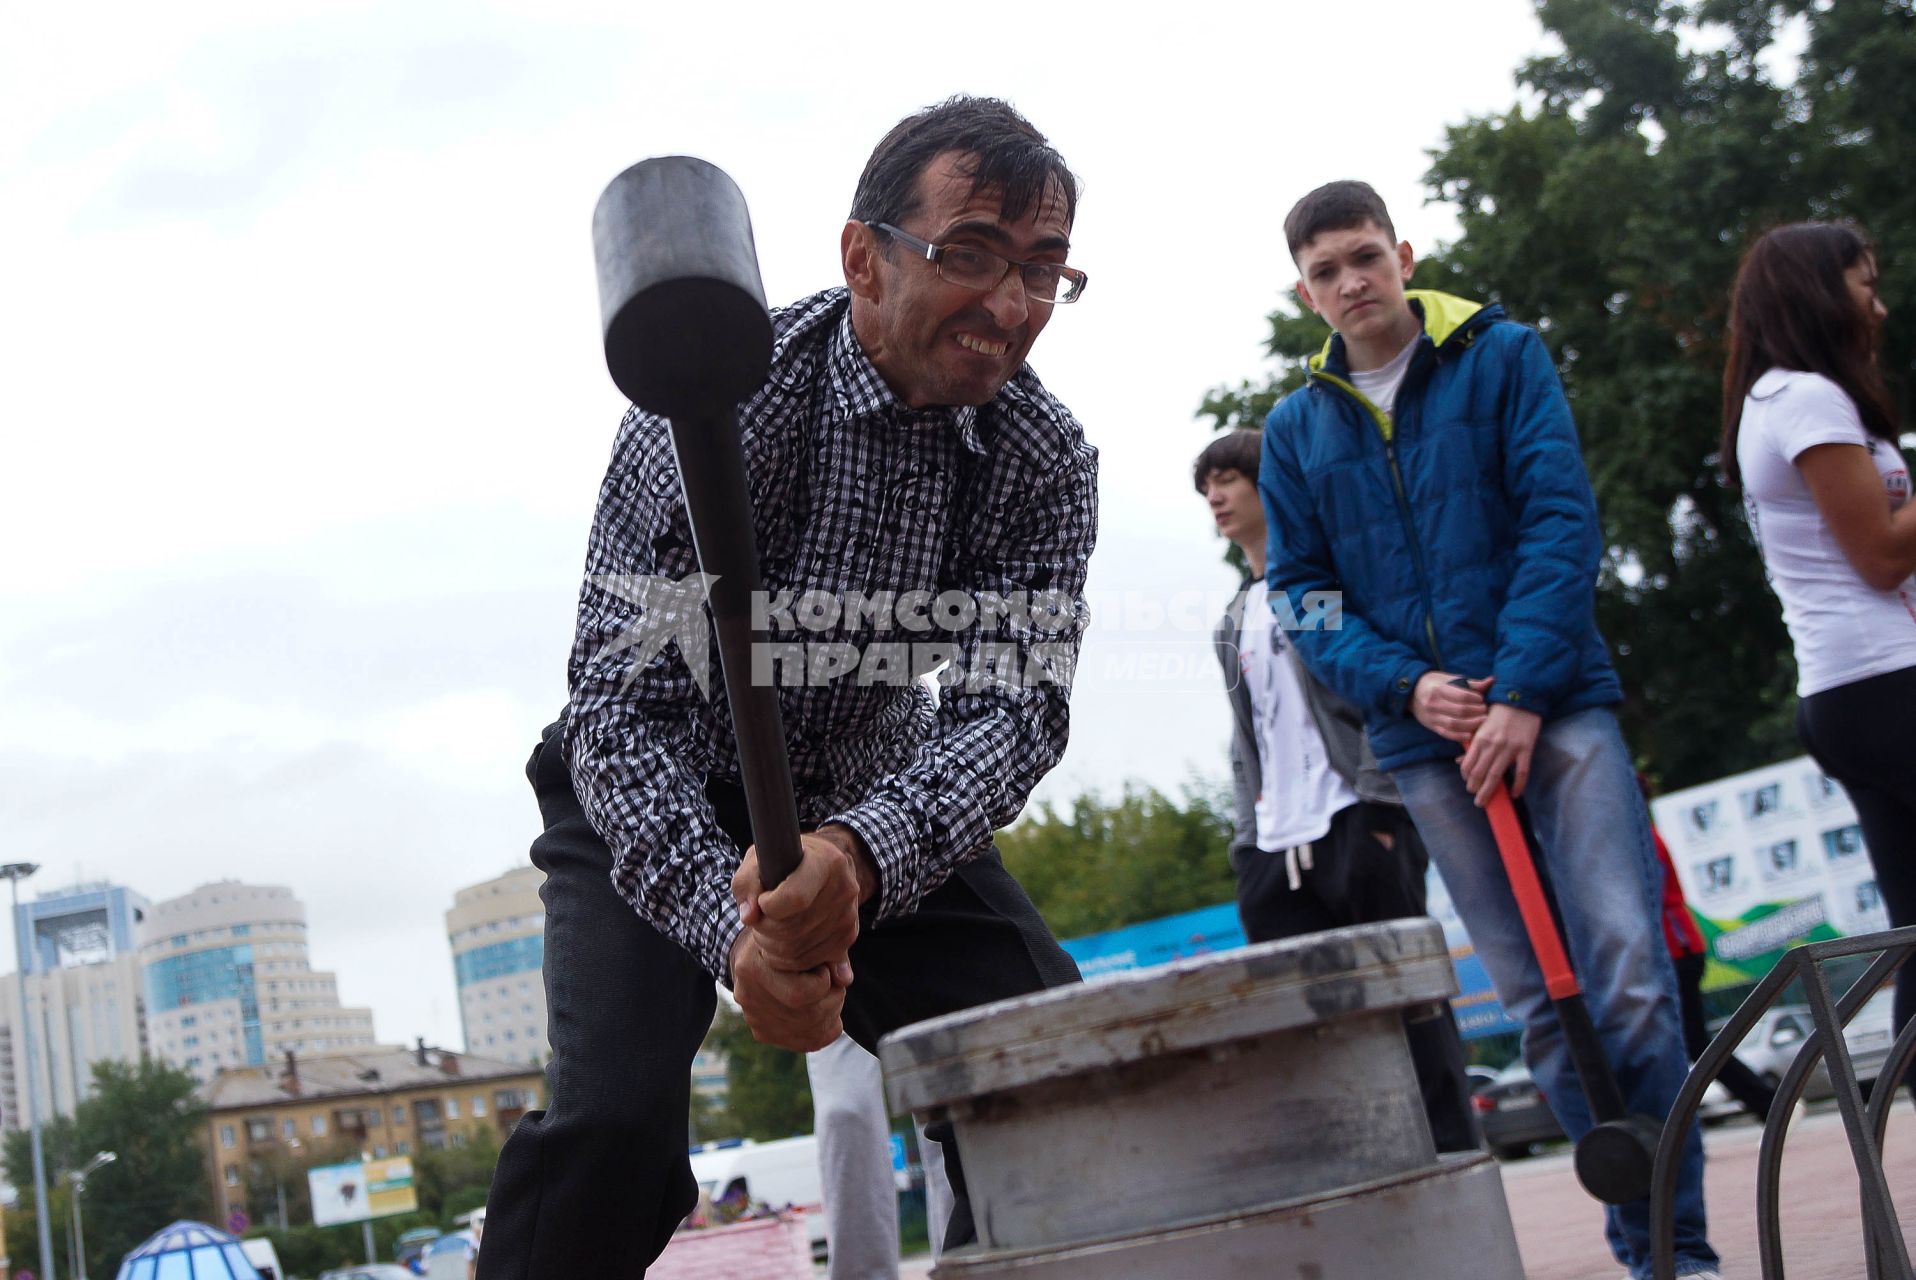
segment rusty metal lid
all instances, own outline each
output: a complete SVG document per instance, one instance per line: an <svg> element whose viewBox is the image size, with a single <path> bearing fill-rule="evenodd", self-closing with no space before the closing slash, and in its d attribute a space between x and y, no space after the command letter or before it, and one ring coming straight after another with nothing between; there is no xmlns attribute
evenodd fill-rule
<svg viewBox="0 0 1916 1280"><path fill-rule="evenodd" d="M1418 918L1334 930L1202 956L1001 1001L914 1024L885 1037L879 1048L893 1108L913 1111L1037 1083L1365 1014L1448 998L1458 990L1442 930L1433 920Z"/></svg>

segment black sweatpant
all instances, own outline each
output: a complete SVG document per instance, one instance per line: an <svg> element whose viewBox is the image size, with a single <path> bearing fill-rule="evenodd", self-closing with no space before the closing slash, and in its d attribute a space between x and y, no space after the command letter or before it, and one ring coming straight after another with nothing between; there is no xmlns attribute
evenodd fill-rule
<svg viewBox="0 0 1916 1280"><path fill-rule="evenodd" d="M1707 968L1707 957L1701 952L1672 957L1678 983L1679 1004L1687 1056L1694 1064L1709 1046L1710 1038L1701 993L1701 982ZM1743 1107L1760 1120L1766 1120L1775 1097L1775 1089L1739 1058L1732 1055L1718 1074L1718 1080Z"/></svg>
<svg viewBox="0 0 1916 1280"><path fill-rule="evenodd" d="M1798 735L1825 773L1842 785L1855 808L1891 927L1916 925L1916 666L1846 684L1801 699L1797 714ZM1907 962L1898 974L1893 1019L1899 1032L1916 1014L1916 965Z"/></svg>
<svg viewBox="0 0 1916 1280"><path fill-rule="evenodd" d="M1328 834L1311 846L1311 867L1299 870L1299 887L1291 888L1285 853L1258 851L1239 856L1235 867L1240 918L1249 942L1273 941L1336 928L1427 915L1427 851L1407 813L1399 806L1360 801L1335 814ZM1482 1146L1473 1111L1461 1039L1451 1008L1445 1003L1439 1011L1406 1019L1406 1035L1432 1133L1438 1151L1469 1151Z"/></svg>
<svg viewBox="0 0 1916 1280"><path fill-rule="evenodd" d="M714 980L687 951L640 919L611 885L612 853L592 829L575 797L554 725L527 765L546 828L532 845L532 861L548 875L540 893L546 909L544 964L551 1059L547 1067L548 1107L527 1114L508 1138L493 1176L479 1270L480 1280L549 1280L570 1276L615 1280L642 1277L697 1199L687 1153L690 1066L715 1012ZM1078 980L1078 971L992 848L966 865L907 917L864 925L849 955L856 977L847 994L843 1020L850 1035L873 1052L882 1034L929 1017ZM743 794L733 785L707 787L721 825L742 849L751 842ZM944 1142L955 1202L949 1244L970 1238L971 1219L955 1144Z"/></svg>

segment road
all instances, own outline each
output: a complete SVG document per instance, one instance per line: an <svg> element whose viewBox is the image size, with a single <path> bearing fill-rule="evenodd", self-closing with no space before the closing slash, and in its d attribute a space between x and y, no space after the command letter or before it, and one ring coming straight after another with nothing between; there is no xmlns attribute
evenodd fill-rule
<svg viewBox="0 0 1916 1280"><path fill-rule="evenodd" d="M1828 1103L1793 1122L1783 1164L1781 1225L1788 1280L1858 1280L1864 1273L1856 1177L1839 1113ZM1600 1208L1577 1186L1567 1150L1503 1165L1503 1179L1528 1280L1617 1280L1621 1272L1602 1239ZM1706 1130L1706 1196L1713 1242L1722 1255L1725 1280L1756 1280L1759 1275L1755 1205L1755 1171L1761 1128L1748 1120ZM1916 1110L1904 1103L1891 1116L1885 1168L1909 1240L1916 1251ZM901 1266L901 1280L922 1280L930 1274L931 1259L915 1256Z"/></svg>

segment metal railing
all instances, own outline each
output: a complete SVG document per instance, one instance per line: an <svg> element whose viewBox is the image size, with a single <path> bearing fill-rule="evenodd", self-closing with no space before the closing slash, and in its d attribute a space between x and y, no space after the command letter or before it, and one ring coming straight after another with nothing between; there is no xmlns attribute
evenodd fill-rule
<svg viewBox="0 0 1916 1280"><path fill-rule="evenodd" d="M1916 1056L1916 1019L1898 1034L1865 1103L1843 1029L1859 1009L1916 951L1916 926L1803 945L1790 949L1725 1024L1697 1062L1673 1104L1656 1153L1651 1198L1652 1256L1655 1280L1674 1280L1674 1206L1678 1163L1704 1093L1762 1015L1793 979L1801 979L1814 1026L1778 1085L1762 1137L1758 1160L1757 1219L1762 1280L1785 1280L1780 1221L1780 1176L1785 1137L1792 1115L1819 1060L1824 1060L1858 1172L1869 1280L1916 1280L1883 1167L1883 1151L1890 1108ZM1822 966L1827 961L1874 952L1881 953L1839 998L1833 995Z"/></svg>

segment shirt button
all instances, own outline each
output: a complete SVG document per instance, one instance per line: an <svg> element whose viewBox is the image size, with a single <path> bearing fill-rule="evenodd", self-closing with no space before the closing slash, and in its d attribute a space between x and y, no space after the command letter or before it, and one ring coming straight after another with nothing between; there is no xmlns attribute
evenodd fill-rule
<svg viewBox="0 0 1916 1280"><path fill-rule="evenodd" d="M1510 690L1507 695L1508 701L1513 705L1521 702L1522 698L1521 692L1516 690Z"/></svg>
<svg viewBox="0 0 1916 1280"><path fill-rule="evenodd" d="M1397 683L1399 690L1405 690L1409 688L1409 681L1405 678L1400 678Z"/></svg>

